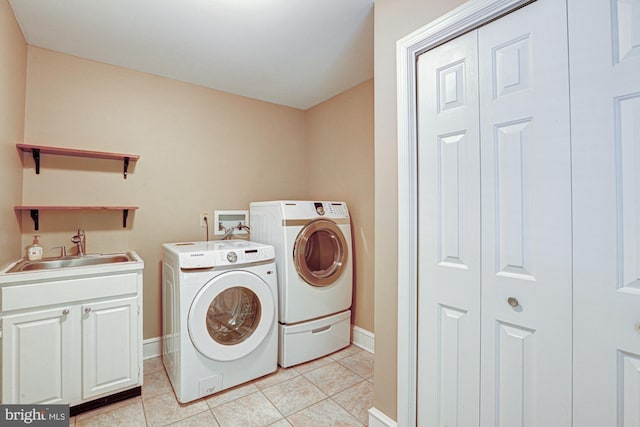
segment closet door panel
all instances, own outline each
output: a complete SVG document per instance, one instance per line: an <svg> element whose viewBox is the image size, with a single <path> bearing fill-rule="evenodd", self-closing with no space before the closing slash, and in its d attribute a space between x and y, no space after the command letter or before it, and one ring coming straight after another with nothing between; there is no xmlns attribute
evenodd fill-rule
<svg viewBox="0 0 640 427"><path fill-rule="evenodd" d="M562 1L540 0L478 29L479 51L482 230L482 275L481 426L571 426L572 301L571 274L571 168L569 122L566 8Z"/></svg>
<svg viewBox="0 0 640 427"><path fill-rule="evenodd" d="M574 415L576 426L594 427L607 426L627 427L640 426L640 0L592 1L587 9L581 1L569 0L569 24L571 87L574 243Z"/></svg>
<svg viewBox="0 0 640 427"><path fill-rule="evenodd" d="M480 283L480 211L477 64L477 43L476 32L471 32L421 55L417 62L418 88L418 158L419 213L418 330L418 424L433 426L478 426L479 413Z"/></svg>

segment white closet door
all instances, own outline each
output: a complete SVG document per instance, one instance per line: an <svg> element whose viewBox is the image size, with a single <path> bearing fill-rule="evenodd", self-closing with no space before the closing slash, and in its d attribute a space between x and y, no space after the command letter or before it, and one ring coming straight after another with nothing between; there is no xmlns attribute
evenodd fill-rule
<svg viewBox="0 0 640 427"><path fill-rule="evenodd" d="M419 200L418 343L418 425L431 426L477 426L479 418L480 276L480 209L477 64L477 39L474 31L434 49L420 56L417 64L418 92L418 196Z"/></svg>
<svg viewBox="0 0 640 427"><path fill-rule="evenodd" d="M482 183L482 278L481 425L513 427L530 426L571 426L572 342L571 225L571 171L568 90L568 63L565 3L557 0L538 0L530 5L478 29L479 58Z"/></svg>
<svg viewBox="0 0 640 427"><path fill-rule="evenodd" d="M571 96L573 163L574 243L574 425L582 427L618 426L623 427L640 426L640 0L591 1L586 8L582 1L569 0L569 25L571 64Z"/></svg>

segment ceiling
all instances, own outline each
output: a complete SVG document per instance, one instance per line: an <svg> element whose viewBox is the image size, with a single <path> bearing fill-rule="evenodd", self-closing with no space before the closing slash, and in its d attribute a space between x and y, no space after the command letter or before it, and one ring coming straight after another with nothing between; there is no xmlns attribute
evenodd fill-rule
<svg viewBox="0 0 640 427"><path fill-rule="evenodd" d="M195 84L265 101L302 109L307 109L373 77L373 0L8 0L28 44L76 56Z"/></svg>

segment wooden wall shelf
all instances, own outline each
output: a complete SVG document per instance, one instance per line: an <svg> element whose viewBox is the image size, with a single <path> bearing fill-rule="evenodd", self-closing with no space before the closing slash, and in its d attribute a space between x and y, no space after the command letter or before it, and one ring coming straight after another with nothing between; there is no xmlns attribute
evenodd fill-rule
<svg viewBox="0 0 640 427"><path fill-rule="evenodd" d="M16 147L23 152L31 152L35 162L36 174L39 174L40 170L40 154L46 154L57 155L75 157L92 158L124 161L123 174L125 180L127 177L128 167L130 161L137 161L140 157L139 155L119 153L97 151L73 149L69 148L47 146L24 144L16 144Z"/></svg>
<svg viewBox="0 0 640 427"><path fill-rule="evenodd" d="M33 205L14 206L15 211L30 211L30 215L34 222L34 229L39 231L39 211L42 210L109 210L109 211L113 210L122 211L123 219L123 228L126 228L127 224L127 218L130 210L137 210L139 206L55 206Z"/></svg>

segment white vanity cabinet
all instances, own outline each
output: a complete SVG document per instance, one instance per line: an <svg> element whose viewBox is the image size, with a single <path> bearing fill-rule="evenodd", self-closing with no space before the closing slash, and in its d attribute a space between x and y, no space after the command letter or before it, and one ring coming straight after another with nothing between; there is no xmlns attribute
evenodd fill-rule
<svg viewBox="0 0 640 427"><path fill-rule="evenodd" d="M0 305L2 394L1 403L6 404L18 404L37 403L42 404L67 403L72 406L82 404L142 385L142 261L136 263L71 269L76 274L57 277L58 271L12 274L18 282L6 283L8 275L0 275ZM25 275L31 276L32 280L25 280Z"/></svg>

